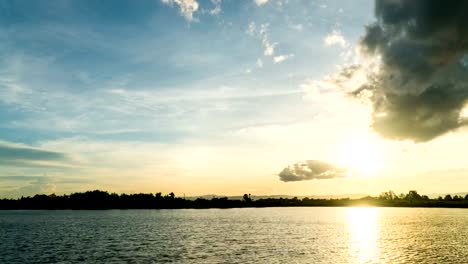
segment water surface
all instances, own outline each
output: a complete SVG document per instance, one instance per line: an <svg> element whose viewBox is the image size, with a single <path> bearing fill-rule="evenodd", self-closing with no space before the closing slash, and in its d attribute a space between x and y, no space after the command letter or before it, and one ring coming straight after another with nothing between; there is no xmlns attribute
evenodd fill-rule
<svg viewBox="0 0 468 264"><path fill-rule="evenodd" d="M468 263L468 209L423 208L325 207L292 208L263 208L187 210L117 210L95 211L0 211L0 263L169 263L409 263Z"/></svg>

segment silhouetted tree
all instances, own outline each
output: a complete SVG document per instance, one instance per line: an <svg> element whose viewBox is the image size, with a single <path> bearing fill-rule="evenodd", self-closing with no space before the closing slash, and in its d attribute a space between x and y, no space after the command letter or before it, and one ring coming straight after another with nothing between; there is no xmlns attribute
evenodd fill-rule
<svg viewBox="0 0 468 264"><path fill-rule="evenodd" d="M250 203L252 201L250 197L250 194L244 194L243 196L243 200L246 202Z"/></svg>
<svg viewBox="0 0 468 264"><path fill-rule="evenodd" d="M291 198L269 198L252 200L250 194L244 194L242 199L236 199L232 200L225 197L218 198L214 197L210 200L201 198L194 200L189 200L177 197L172 192L164 196L160 193L152 194L146 194L142 193L134 194L122 194L110 193L103 191L95 190L82 193L73 193L69 195L45 195L39 194L32 197L22 197L18 199L0 199L0 209L161 209L165 208L169 209L186 208L224 208L247 207L295 206L344 206L363 205L386 206L408 206L461 207L468 208L468 194L464 199L457 195L452 198L449 194L445 198L431 199L426 195L420 195L415 191L411 191L406 195L402 195L406 200L397 199L392 191L383 193L378 197L367 196L360 199L312 199L308 198L298 199L297 197Z"/></svg>
<svg viewBox="0 0 468 264"><path fill-rule="evenodd" d="M411 190L406 196L405 199L411 201L417 200L421 200L422 199L420 195L415 190Z"/></svg>
<svg viewBox="0 0 468 264"><path fill-rule="evenodd" d="M398 197L393 191L389 190L388 192L383 192L379 195L379 199L384 200L391 200L398 199Z"/></svg>

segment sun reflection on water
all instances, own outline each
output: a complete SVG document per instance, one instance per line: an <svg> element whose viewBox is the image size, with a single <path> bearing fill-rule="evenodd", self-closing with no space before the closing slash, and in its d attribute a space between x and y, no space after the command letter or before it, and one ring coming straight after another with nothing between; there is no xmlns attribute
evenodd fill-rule
<svg viewBox="0 0 468 264"><path fill-rule="evenodd" d="M346 213L349 236L349 248L351 257L355 259L355 263L363 263L372 262L378 259L379 252L377 243L379 236L379 212L378 208L372 207L355 207L351 208L347 208L347 213Z"/></svg>

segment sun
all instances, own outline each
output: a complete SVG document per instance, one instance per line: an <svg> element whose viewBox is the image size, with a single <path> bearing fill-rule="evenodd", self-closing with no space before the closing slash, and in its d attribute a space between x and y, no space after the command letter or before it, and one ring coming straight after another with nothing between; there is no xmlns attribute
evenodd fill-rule
<svg viewBox="0 0 468 264"><path fill-rule="evenodd" d="M373 176L381 170L383 166L383 161L382 154L375 139L370 136L365 137L355 137L347 140L337 146L336 155L338 165L348 169L353 175L366 176Z"/></svg>

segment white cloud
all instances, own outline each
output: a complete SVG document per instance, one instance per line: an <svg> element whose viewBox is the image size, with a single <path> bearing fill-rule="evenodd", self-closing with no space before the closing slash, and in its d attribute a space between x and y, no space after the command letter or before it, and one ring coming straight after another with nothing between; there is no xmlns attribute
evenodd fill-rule
<svg viewBox="0 0 468 264"><path fill-rule="evenodd" d="M269 0L254 0L254 1L257 6L261 6L266 4Z"/></svg>
<svg viewBox="0 0 468 264"><path fill-rule="evenodd" d="M275 56L273 59L275 64L281 63L282 62L290 58L294 57L294 54L291 54L287 55L283 55Z"/></svg>
<svg viewBox="0 0 468 264"><path fill-rule="evenodd" d="M258 68L262 68L263 66L263 61L259 58L258 57L256 64Z"/></svg>
<svg viewBox="0 0 468 264"><path fill-rule="evenodd" d="M276 43L272 43L265 37L262 41L262 42L264 49L264 55L266 56L270 56L274 55L275 47L278 44Z"/></svg>
<svg viewBox="0 0 468 264"><path fill-rule="evenodd" d="M342 47L346 47L347 43L343 36L342 35L339 31L333 31L333 32L327 35L323 40L325 46L339 45Z"/></svg>
<svg viewBox="0 0 468 264"><path fill-rule="evenodd" d="M275 45L276 47L277 43L271 43L268 36L268 24L262 24L260 30L259 29L259 34L262 39L262 43L264 50L264 55L267 56L273 56L275 51Z"/></svg>
<svg viewBox="0 0 468 264"><path fill-rule="evenodd" d="M199 6L198 2L195 0L161 0L162 3L170 5L176 4L180 9L180 12L182 16L184 16L187 21L192 21L194 20L193 15L198 10Z"/></svg>
<svg viewBox="0 0 468 264"><path fill-rule="evenodd" d="M277 43L272 43L269 38L268 31L269 24L261 24L258 28L255 23L256 22L250 22L248 27L246 31L247 34L258 38L261 39L265 57L266 56L273 56L275 52L275 47L279 44Z"/></svg>
<svg viewBox="0 0 468 264"><path fill-rule="evenodd" d="M254 36L256 31L256 26L255 22L250 22L247 30L246 33L252 36Z"/></svg>
<svg viewBox="0 0 468 264"><path fill-rule="evenodd" d="M221 4L222 0L211 0L211 1L214 6L214 8L208 12L212 15L218 15L221 11Z"/></svg>
<svg viewBox="0 0 468 264"><path fill-rule="evenodd" d="M368 77L367 74L366 69L355 67L352 78L344 78L341 74L328 75L319 80L308 81L300 86L304 92L304 99L321 105L322 113L326 113L338 116L338 115L349 114L352 112L359 113L355 116L360 116L360 119L364 120L365 126L370 122L371 105L370 105L364 100L351 100L347 95L352 91L366 83Z"/></svg>

